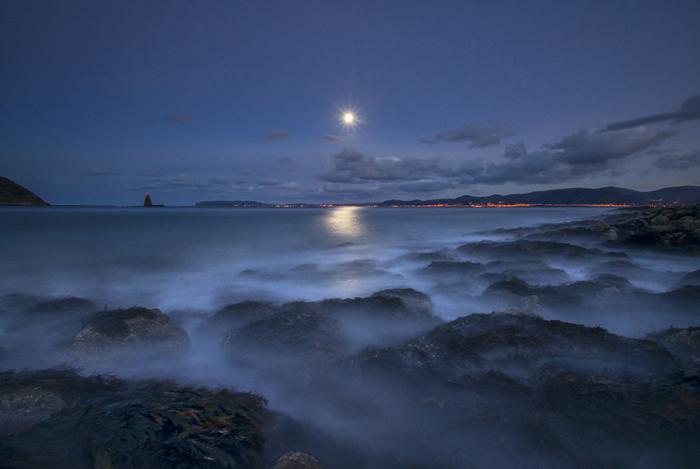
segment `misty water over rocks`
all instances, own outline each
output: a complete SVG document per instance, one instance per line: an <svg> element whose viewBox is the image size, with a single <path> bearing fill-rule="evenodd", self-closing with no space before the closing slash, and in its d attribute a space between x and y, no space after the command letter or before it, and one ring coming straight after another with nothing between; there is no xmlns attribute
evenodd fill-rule
<svg viewBox="0 0 700 469"><path fill-rule="evenodd" d="M0 450L10 468L47 464L75 467L173 466L192 467L304 467L376 467L693 467L700 464L700 354L700 255L700 218L697 208L612 211L594 208L461 209L366 209L347 207L326 210L84 209L3 209L0 213L0 256L3 274L0 297L0 422L4 422ZM50 436L72 425L83 430L55 440ZM93 437L90 429L104 421L104 431Z"/></svg>

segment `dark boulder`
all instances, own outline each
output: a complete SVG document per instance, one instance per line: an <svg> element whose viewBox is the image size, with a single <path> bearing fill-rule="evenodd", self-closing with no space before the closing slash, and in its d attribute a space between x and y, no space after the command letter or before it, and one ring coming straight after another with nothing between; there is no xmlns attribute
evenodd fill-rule
<svg viewBox="0 0 700 469"><path fill-rule="evenodd" d="M372 294L372 298L397 298L402 301L407 311L412 314L417 316L432 315L433 309L433 304L429 297L425 294L410 288L396 288L378 291Z"/></svg>
<svg viewBox="0 0 700 469"><path fill-rule="evenodd" d="M529 260L540 261L544 259L560 259L577 260L604 255L602 251L589 249L581 246L565 243L549 241L524 240L498 242L494 241L484 241L476 243L471 243L460 246L458 250L461 254L471 258L491 260L501 260L507 262Z"/></svg>
<svg viewBox="0 0 700 469"><path fill-rule="evenodd" d="M318 303L300 302L294 302L279 306L275 313L267 318L254 321L228 334L224 340L224 346L235 349L239 355L266 349L275 351L282 359L289 354L300 355L310 358L325 359L335 356L343 351L344 345L340 323L337 319L322 309Z"/></svg>
<svg viewBox="0 0 700 469"><path fill-rule="evenodd" d="M242 303L234 306L227 314L237 314L244 310L263 317L256 320L251 320L240 326L230 328L224 339L224 346L235 351L234 356L248 356L251 352L263 350L273 351L274 355L281 357L301 356L324 360L333 359L363 346L375 343L397 342L424 331L440 322L432 313L432 304L428 296L413 289L401 288L379 291L368 297L340 299L328 299L317 302L294 302L273 306L265 304Z"/></svg>
<svg viewBox="0 0 700 469"><path fill-rule="evenodd" d="M59 313L63 314L68 313L84 313L96 311L96 305L91 301L83 298L73 297L68 297L41 302L34 305L29 309L29 312L34 313Z"/></svg>
<svg viewBox="0 0 700 469"><path fill-rule="evenodd" d="M111 349L127 349L134 346L145 346L156 345L171 351L182 351L187 349L189 345L189 339L187 333L178 325L172 322L168 316L157 309L151 309L136 307L132 308L102 312L91 317L73 339L71 343L71 349L76 352L87 354L96 351Z"/></svg>
<svg viewBox="0 0 700 469"><path fill-rule="evenodd" d="M685 360L695 362L700 362L700 327L689 327L687 328L672 328L657 332L649 335L649 338L658 342L675 355Z"/></svg>
<svg viewBox="0 0 700 469"><path fill-rule="evenodd" d="M681 285L700 285L700 269L693 271L686 274L681 278Z"/></svg>
<svg viewBox="0 0 700 469"><path fill-rule="evenodd" d="M454 281L467 280L485 271L483 264L466 261L433 261L420 272L424 275L443 281Z"/></svg>
<svg viewBox="0 0 700 469"><path fill-rule="evenodd" d="M679 366L674 357L652 341L626 338L609 333L601 328L591 328L554 320L550 321L532 314L508 312L465 316L440 326L423 335L400 346L366 351L362 356L363 362L421 374L436 375L448 380L458 379L465 375L493 370L498 370L514 376L533 377L539 371L549 368L571 370L588 370L600 373L620 373L643 374L666 373Z"/></svg>

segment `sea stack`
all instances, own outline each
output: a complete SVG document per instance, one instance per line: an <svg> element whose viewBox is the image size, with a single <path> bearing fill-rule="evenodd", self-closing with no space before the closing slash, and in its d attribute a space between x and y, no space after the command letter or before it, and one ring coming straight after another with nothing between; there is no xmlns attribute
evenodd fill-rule
<svg viewBox="0 0 700 469"><path fill-rule="evenodd" d="M143 206L146 207L153 207L153 205L151 197L149 193L147 193L146 192Z"/></svg>

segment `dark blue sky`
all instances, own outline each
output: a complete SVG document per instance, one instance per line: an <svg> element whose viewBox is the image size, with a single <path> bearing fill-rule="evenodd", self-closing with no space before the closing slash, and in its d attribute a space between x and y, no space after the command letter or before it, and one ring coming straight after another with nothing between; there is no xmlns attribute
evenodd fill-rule
<svg viewBox="0 0 700 469"><path fill-rule="evenodd" d="M700 98L700 40L700 1L492 1L206 1L63 1L0 0L0 174L15 179L54 203L138 203L148 190L157 202L186 204L205 199L251 199L267 201L326 201L429 197L528 191L551 187L619 185L644 190L663 186L700 183ZM338 110L352 105L365 122L350 133L338 125Z"/></svg>

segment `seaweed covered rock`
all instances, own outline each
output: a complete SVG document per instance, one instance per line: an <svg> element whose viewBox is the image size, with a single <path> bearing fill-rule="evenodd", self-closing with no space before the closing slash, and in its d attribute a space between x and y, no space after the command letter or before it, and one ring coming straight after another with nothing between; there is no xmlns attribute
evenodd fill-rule
<svg viewBox="0 0 700 469"><path fill-rule="evenodd" d="M267 349L280 356L288 354L310 357L324 360L333 359L365 345L376 343L396 342L426 330L440 322L432 313L432 304L428 296L411 288L382 290L368 297L341 299L329 299L316 302L293 302L275 306L246 303L245 310L261 318L243 323L228 323L232 326L224 339L224 345L244 355L253 350ZM241 304L231 307L238 310Z"/></svg>
<svg viewBox="0 0 700 469"><path fill-rule="evenodd" d="M277 311L269 317L252 322L239 329L235 329L224 339L224 345L230 348L235 348L238 353L244 354L251 351L267 349L277 351L283 358L286 354L303 355L312 358L319 358L323 359L334 356L342 352L344 345L339 321L322 309L318 303L294 302L279 306Z"/></svg>
<svg viewBox="0 0 700 469"><path fill-rule="evenodd" d="M466 280L485 271L483 264L466 261L433 261L421 271L422 275L448 281L455 281Z"/></svg>
<svg viewBox="0 0 700 469"><path fill-rule="evenodd" d="M525 234L530 239L555 240L581 240L590 241L594 240L611 245L621 245L675 251L686 253L700 253L700 205L682 206L628 210L620 211L601 220L592 220L588 222L575 222L556 225L543 226L538 230L527 229Z"/></svg>
<svg viewBox="0 0 700 469"><path fill-rule="evenodd" d="M517 312L500 312L488 314L478 314L462 317L437 327L427 333L400 346L370 350L363 353L360 359L363 363L389 369L393 368L420 374L438 375L447 380L455 380L470 374L496 370L515 376L532 378L544 370L580 370L601 373L642 375L665 373L678 368L677 359L652 341L626 338L612 334L600 328L594 328L553 320L546 320L534 314Z"/></svg>
<svg viewBox="0 0 700 469"><path fill-rule="evenodd" d="M630 283L619 277L612 275L600 275L589 281L580 281L556 285L547 285L543 286L531 285L518 278L511 278L493 283L483 292L483 298L494 302L502 307L511 307L537 310L542 308L552 311L566 311L586 305L603 304L610 304L610 301L616 302L632 301L630 295L637 292ZM650 300L654 300L651 295L646 295Z"/></svg>
<svg viewBox="0 0 700 469"><path fill-rule="evenodd" d="M264 437L260 427L266 417L265 402L260 398L250 394L187 388L172 383L151 381L127 382L111 378L83 377L65 369L29 372L9 372L0 374L0 428L3 433L0 451L3 467L21 468L28 467L165 467L248 468L261 467Z"/></svg>
<svg viewBox="0 0 700 469"><path fill-rule="evenodd" d="M462 245L458 248L458 252L468 257L487 260L518 261L525 261L529 260L540 261L544 259L559 259L578 260L605 255L602 251L587 248L572 244L550 241L525 240L521 239L513 241L484 241Z"/></svg>
<svg viewBox="0 0 700 469"><path fill-rule="evenodd" d="M136 346L156 346L169 351L179 351L187 349L189 342L188 334L179 326L171 321L169 317L157 309L150 309L137 307L98 313L91 317L73 339L71 343L71 348L74 352L85 353L104 350L125 349Z"/></svg>
<svg viewBox="0 0 700 469"><path fill-rule="evenodd" d="M700 285L700 269L684 274L681 280L681 285Z"/></svg>
<svg viewBox="0 0 700 469"><path fill-rule="evenodd" d="M416 316L430 316L433 312L433 304L429 297L425 294L410 288L395 288L378 291L372 294L372 298L397 298L401 300L408 312Z"/></svg>
<svg viewBox="0 0 700 469"><path fill-rule="evenodd" d="M689 327L687 328L672 328L657 332L649 335L649 338L656 341L662 345L675 355L689 361L700 362L700 327Z"/></svg>
<svg viewBox="0 0 700 469"><path fill-rule="evenodd" d="M67 297L40 302L32 306L28 311L32 313L54 313L58 314L75 313L85 313L95 311L96 305L90 300L84 298L74 297Z"/></svg>
<svg viewBox="0 0 700 469"><path fill-rule="evenodd" d="M700 205L688 207L668 207L645 210L631 214L628 218L622 220L612 225L618 235L615 242L628 245L641 246L664 249L677 249L695 253L700 252Z"/></svg>

